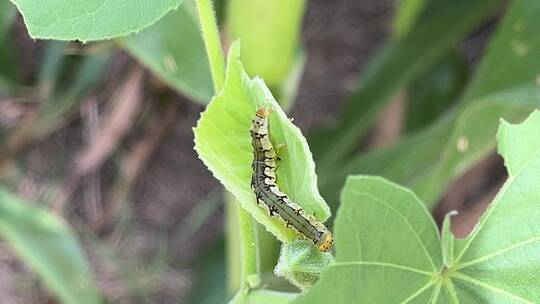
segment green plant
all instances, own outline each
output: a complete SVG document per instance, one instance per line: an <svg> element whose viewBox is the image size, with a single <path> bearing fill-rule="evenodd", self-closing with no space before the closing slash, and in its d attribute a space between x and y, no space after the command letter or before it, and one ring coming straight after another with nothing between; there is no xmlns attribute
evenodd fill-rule
<svg viewBox="0 0 540 304"><path fill-rule="evenodd" d="M514 221L534 222L538 213L517 211L520 215L508 217L502 216L516 209L526 209L538 199L531 196L525 201L506 193L506 189L519 188L512 173L515 169L509 166L510 178L503 190L470 237L456 241L449 229L449 215L446 219L441 241L437 228L423 203L412 192L379 178L365 177L350 177L342 192L340 212L335 222L338 254L334 263L318 262L323 269L321 282L294 301L291 294L249 290L258 288L256 250L241 251L256 259L240 267L251 270L243 275L244 282L232 302L277 303L325 303L336 300L342 303L361 302L415 302L422 303L491 301L506 300L533 302L539 298L534 281L536 265L534 258L520 255L519 249L535 253L538 229L528 227L522 232L508 232ZM197 151L211 171L261 223L283 241L289 241L278 232L284 225L271 222L254 203L254 197L249 188L250 167L249 134L250 113L267 100L273 100L264 89L264 85L250 80L238 66L238 50L233 46L230 56L226 84L220 94L211 102L195 130ZM312 188L303 184L287 188L295 173L303 172L288 163L295 163L296 153L302 154L300 159L311 160L310 155L297 148L283 154L286 169L280 172L280 186L294 193ZM498 134L507 134L508 128L521 129L513 136L529 138L538 130L540 114L534 113L521 127L511 127L505 122ZM532 142L529 148L514 146L515 155L502 152L507 161L520 154L519 150L526 149L532 153L520 156L523 163L536 162L538 149ZM274 142L283 142L280 133L284 120L271 123ZM252 232L253 223L246 221L240 227L240 234ZM309 261L301 260L299 264L286 266L296 270L310 267ZM292 251L282 250L282 258L287 259L303 250L296 248ZM240 237L240 247L252 247L254 239ZM315 201L298 196L296 201L310 211L308 203ZM508 139L499 135L501 150L508 148ZM501 264L509 278L505 278L499 273ZM519 167L533 174L536 169ZM537 184L530 179L522 184ZM507 241L519 235L519 240ZM515 18L513 11L508 18ZM510 266L503 266L508 259ZM234 145L238 150L230 149Z"/></svg>
<svg viewBox="0 0 540 304"><path fill-rule="evenodd" d="M539 142L537 131L540 126L540 112L536 111L520 125L512 125L502 120L497 136L499 153L504 157L509 177L497 196L472 233L464 239L456 239L450 230L451 213L446 216L441 236L426 207L413 192L381 178L365 176L349 176L341 196L342 203L336 219L337 254L335 263L322 275L321 282L293 303L323 303L340 298L343 303L352 302L409 303L535 303L540 296L537 286L538 266L535 255L539 248L540 227L537 223L539 212L537 204L540 192L527 186L540 183L538 171L540 165Z"/></svg>
<svg viewBox="0 0 540 304"><path fill-rule="evenodd" d="M518 126L506 121L519 122L540 105L540 17L540 4L535 0L511 1L473 78L468 76L458 49L459 43L502 6L501 0L400 1L391 39L369 64L359 89L352 94L335 126L304 136L284 113L294 99L305 56L299 41L300 20L307 4L303 0L275 2L231 0L226 11L229 35L242 40L231 44L226 62L223 54L221 37L211 0L134 1L34 1L12 0L23 16L32 38L89 41L117 38L114 45L125 50L169 86L207 107L194 129L196 151L204 163L229 192L226 211L230 303L242 303L532 303L540 301L538 254L540 250L539 202L540 166L540 113L536 111ZM20 198L0 189L0 232L64 303L101 303L85 260L68 225L48 211L23 205ZM45 101L27 122L14 130L0 131L0 140L13 144L0 148L0 166L34 139L42 138L61 126L103 74L114 47L104 42L102 51L68 59L64 56L65 44L49 43L37 85ZM307 242L297 241L291 230L259 208L250 187L252 153L249 125L258 105L271 107L271 137L275 145L284 144L278 171L278 186L297 203L321 221L332 219L331 211L337 212L333 227L336 237L336 254L319 252ZM495 145L494 135L502 117L496 138L510 177L471 235L457 240L450 230L451 214L447 215L440 233L428 209L435 204L448 184L490 153ZM355 153L357 145L391 97L399 91L408 94L411 114L421 107L422 113L407 116L407 132L398 142L379 150ZM283 243L275 272L302 291L266 288L263 265L274 264L272 257L261 254L261 248L272 248L276 245L263 237L267 231ZM28 90L4 61L11 56L0 27L0 83L14 92ZM68 65L76 80L65 90L61 79ZM13 14L12 6L0 18L0 24L10 24ZM253 11L267 11L269 18L258 24ZM211 262L221 272L220 262Z"/></svg>

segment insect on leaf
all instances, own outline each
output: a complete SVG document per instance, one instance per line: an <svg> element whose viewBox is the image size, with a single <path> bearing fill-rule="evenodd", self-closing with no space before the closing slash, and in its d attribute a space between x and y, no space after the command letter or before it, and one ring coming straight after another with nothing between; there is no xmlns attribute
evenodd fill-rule
<svg viewBox="0 0 540 304"><path fill-rule="evenodd" d="M195 129L195 148L201 159L214 175L254 218L262 224L280 240L284 242L292 241L295 237L291 229L286 227L279 219L270 217L265 210L257 205L254 193L251 187L253 152L250 131L252 120L259 106L270 110L270 138L273 144L284 146L278 153L280 159L277 171L277 183L282 191L289 196L291 200L303 208L308 214L313 214L321 223L331 215L329 209L317 190L317 179L311 153L306 141L301 132L291 121L281 109L261 78L250 79L245 72L239 58L240 47L239 43L233 43L229 53L225 84L222 91L214 97L201 117Z"/></svg>

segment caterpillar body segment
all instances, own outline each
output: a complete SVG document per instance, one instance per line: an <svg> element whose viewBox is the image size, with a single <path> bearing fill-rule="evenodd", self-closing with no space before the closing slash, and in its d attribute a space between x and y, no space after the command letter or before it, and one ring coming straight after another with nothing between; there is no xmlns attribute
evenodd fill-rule
<svg viewBox="0 0 540 304"><path fill-rule="evenodd" d="M259 108L254 116L251 127L251 133L254 158L252 165L253 171L251 185L257 199L257 203L262 207L266 209L270 216L282 219L286 226L293 229L299 236L312 242L315 247L324 252L330 250L333 244L333 235L329 230L312 215L307 213L299 206L290 200L288 196L281 191L276 183L276 178L277 156L269 136L269 122L268 118L271 113L268 109Z"/></svg>

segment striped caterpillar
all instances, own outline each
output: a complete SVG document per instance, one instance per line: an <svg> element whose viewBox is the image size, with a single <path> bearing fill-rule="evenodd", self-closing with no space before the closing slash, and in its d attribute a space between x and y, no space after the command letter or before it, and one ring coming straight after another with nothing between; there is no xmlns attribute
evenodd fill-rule
<svg viewBox="0 0 540 304"><path fill-rule="evenodd" d="M281 192L276 182L276 168L278 159L269 137L269 127L268 118L270 111L263 108L259 108L252 122L251 129L252 142L254 154L254 159L252 165L253 172L252 176L251 185L259 205L267 210L270 216L279 218L283 220L288 228L292 227L297 234L303 238L311 241L313 245L323 252L329 251L333 244L333 235L329 230L312 215L307 213L299 206L291 201L287 195Z"/></svg>

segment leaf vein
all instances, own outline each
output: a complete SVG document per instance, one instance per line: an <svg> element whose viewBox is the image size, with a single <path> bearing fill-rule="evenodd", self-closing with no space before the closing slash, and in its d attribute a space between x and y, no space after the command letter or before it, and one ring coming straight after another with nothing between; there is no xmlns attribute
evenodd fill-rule
<svg viewBox="0 0 540 304"><path fill-rule="evenodd" d="M417 273L422 274L428 276L433 276L437 274L418 269L402 265L390 263L383 262L367 261L347 261L345 262L337 262L331 265L331 267L354 266L374 266L394 268L398 269Z"/></svg>

